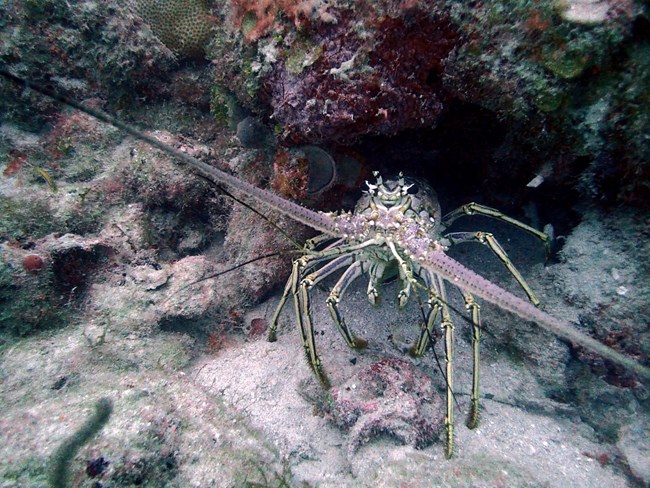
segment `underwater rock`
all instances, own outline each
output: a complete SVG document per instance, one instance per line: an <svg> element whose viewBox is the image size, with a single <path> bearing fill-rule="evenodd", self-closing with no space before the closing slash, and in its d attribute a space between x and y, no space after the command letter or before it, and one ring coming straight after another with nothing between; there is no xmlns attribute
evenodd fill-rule
<svg viewBox="0 0 650 488"><path fill-rule="evenodd" d="M337 19L327 11L331 6L326 2L307 0L231 0L229 20L241 31L247 41L254 41L265 35L274 29L278 28L278 18L280 13L290 21L297 29L310 24L316 17L325 22L336 23Z"/></svg>
<svg viewBox="0 0 650 488"><path fill-rule="evenodd" d="M62 235L51 234L43 238L32 242L28 251L20 248L13 243L0 243L0 332L0 336L21 336L46 328L53 328L63 324L73 311L72 307L83 293L97 271L112 252L111 245L101 239L87 238L72 234Z"/></svg>
<svg viewBox="0 0 650 488"><path fill-rule="evenodd" d="M273 145L273 137L269 129L255 117L248 116L242 120L237 124L237 136L243 147L250 148L264 148L264 147Z"/></svg>
<svg viewBox="0 0 650 488"><path fill-rule="evenodd" d="M650 123L644 110L636 110L647 97L647 52L648 10L629 1L569 0L562 2L493 2L474 4L439 2L299 2L271 0L261 2L227 1L218 9L223 20L207 52L214 66L215 88L231 93L251 113L275 121L274 134L287 145L316 144L355 144L365 136L393 136L411 129L437 129L461 103L491 113L498 125L484 127L484 133L504 137L497 153L476 166L486 166L495 189L520 182L498 181L515 164L521 180L529 181L543 165L550 164L556 185L570 185L575 175L589 166L581 192L600 199L633 201L648 200L648 145L643 143ZM449 129L460 135L473 121L465 119L465 124ZM429 161L414 164L434 166ZM602 165L603 157L612 163Z"/></svg>
<svg viewBox="0 0 650 488"><path fill-rule="evenodd" d="M46 248L51 260L51 264L55 285L58 289L70 294L79 293L87 286L95 270L102 264L102 260L111 253L112 246L100 239L93 239L71 234L66 234L46 243Z"/></svg>
<svg viewBox="0 0 650 488"><path fill-rule="evenodd" d="M641 211L629 209L606 212L591 210L585 214L582 221L566 238L559 262L548 267L543 271L547 285L554 289L546 292L548 296L559 296L552 302L547 302L540 296L545 306L574 323L575 327L607 345L642 363L647 362L650 352L647 325L650 321L650 314L647 307L650 291L646 285L648 256L650 251L646 236L648 223L648 216ZM575 405L581 419L595 429L599 436L613 442L620 438L621 427L635 418L645 418L647 414L647 390L635 375L583 348L568 347L556 339L550 340L538 331L522 331L511 341L521 350L520 354L536 365L533 371L546 395ZM625 294L620 293L622 287L627 290Z"/></svg>
<svg viewBox="0 0 650 488"><path fill-rule="evenodd" d="M590 25L601 23L623 11L629 13L634 10L633 1L629 0L618 0L614 1L608 0L562 0L557 4L563 19L579 24Z"/></svg>
<svg viewBox="0 0 650 488"><path fill-rule="evenodd" d="M650 465L648 461L650 458L650 429L647 423L641 419L636 422L621 429L620 438L616 445L622 452L633 475L645 486L650 485Z"/></svg>
<svg viewBox="0 0 650 488"><path fill-rule="evenodd" d="M424 373L415 368L412 363L404 360L387 358L371 365L358 373L344 384L331 390L332 398L331 414L336 424L348 432L348 458L352 458L358 449L375 437L387 435L403 444L410 444L417 448L428 447L437 437L443 424L442 402L439 396L434 390L430 378Z"/></svg>
<svg viewBox="0 0 650 488"><path fill-rule="evenodd" d="M353 27L360 22L361 8L354 13L342 12L339 22L314 33L310 41L314 47L308 50L296 39L285 38L285 56L297 56L294 50L304 50L301 70L297 72L286 62L277 64L266 82L271 88L271 103L274 118L282 125L285 137L291 140L309 142L336 141L350 141L362 135L373 134L392 135L404 129L433 126L444 107L446 98L441 89L444 60L457 41L457 34L444 16L429 16L423 12L403 17L366 20L364 35L352 35Z"/></svg>
<svg viewBox="0 0 650 488"><path fill-rule="evenodd" d="M232 39L226 35L211 46L209 55L216 67L217 79L227 88L236 93L243 103L259 112L270 110L284 138L294 143L316 143L324 141L350 141L362 135L379 134L391 135L408 128L429 127L435 124L444 107L447 97L441 89L445 60L460 38L447 16L434 5L404 6L398 1L380 5L365 0L351 7L328 5L326 9L282 9L288 16L277 19L260 18L256 10L249 18L234 1L227 16L242 19L234 25L242 30L244 38ZM257 24L246 27L246 18ZM233 60L233 52L241 54ZM253 40L257 43L256 48L250 45Z"/></svg>
<svg viewBox="0 0 650 488"><path fill-rule="evenodd" d="M0 6L0 34L3 38L1 52L3 68L19 74L32 81L55 87L76 98L101 97L131 103L145 92L149 99L160 96L161 77L169 73L176 64L173 54L159 42L132 12L125 2L70 2L66 0L3 2ZM14 121L29 129L39 129L50 121L48 116L58 109L57 105L28 93L23 94L4 82L0 82L0 109L6 116L6 120Z"/></svg>
<svg viewBox="0 0 650 488"><path fill-rule="evenodd" d="M585 182L579 190L591 198L612 201L648 201L648 145L640 146L650 128L647 111L634 109L648 96L648 51L647 46L648 10L631 1L581 0L565 0L561 2L494 2L481 4L453 15L465 40L451 55L445 65L444 86L453 96L496 113L508 135L493 164L495 176L509 171L513 163L530 178L542 167L550 164L556 184L573 191L572 175L581 173ZM517 157L517 152L525 152L526 158Z"/></svg>

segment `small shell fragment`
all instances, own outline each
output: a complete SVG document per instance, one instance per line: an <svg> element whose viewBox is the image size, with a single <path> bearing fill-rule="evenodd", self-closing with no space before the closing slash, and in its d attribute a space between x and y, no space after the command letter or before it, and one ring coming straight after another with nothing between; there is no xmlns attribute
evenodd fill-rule
<svg viewBox="0 0 650 488"><path fill-rule="evenodd" d="M536 175L526 186L530 188L536 188L541 185L541 184L544 180L544 177L540 175Z"/></svg>
<svg viewBox="0 0 650 488"><path fill-rule="evenodd" d="M602 22L607 19L607 15L610 9L610 2L603 0L564 0L559 2L560 14L565 20L579 24L590 25L594 25Z"/></svg>

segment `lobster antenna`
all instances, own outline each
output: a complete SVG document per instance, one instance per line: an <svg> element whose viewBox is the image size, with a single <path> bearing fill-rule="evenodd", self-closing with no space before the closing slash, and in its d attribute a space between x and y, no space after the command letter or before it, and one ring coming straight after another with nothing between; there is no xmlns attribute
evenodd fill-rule
<svg viewBox="0 0 650 488"><path fill-rule="evenodd" d="M31 89L62 104L74 108L103 122L113 126L189 165L205 177L218 184L226 187L231 191L238 194L242 200L253 200L259 204L265 205L288 215L294 219L319 231L333 236L337 234L333 219L314 211L305 208L295 203L284 199L273 193L255 186L223 171L207 164L174 148L102 111L95 109L38 84L27 81L4 70L0 70L0 75L17 85L25 89Z"/></svg>
<svg viewBox="0 0 650 488"><path fill-rule="evenodd" d="M225 195L251 211L263 219L273 227L281 234L298 250L302 249L302 246L287 232L275 222L255 208L244 201L238 198L228 191L222 186L208 179L210 181ZM291 251L290 250L286 250L267 256L268 257L285 252ZM199 174L200 177L205 178L203 175Z"/></svg>
<svg viewBox="0 0 650 488"><path fill-rule="evenodd" d="M432 336L430 332L427 327L426 332L432 347L431 348L437 366L445 381L445 385L447 389L451 392L454 402L457 408L460 408L460 405L457 399L456 394L454 390L449 383L447 376L442 367L437 353L434 346L436 342L436 338Z"/></svg>
<svg viewBox="0 0 650 488"><path fill-rule="evenodd" d="M199 283L222 276L243 267L261 260L283 255L284 254L299 252L301 250L291 249L285 249L276 252L258 256L235 265L225 270L220 271L201 278L181 287L165 299L162 303L165 303L178 293Z"/></svg>
<svg viewBox="0 0 650 488"><path fill-rule="evenodd" d="M456 397L456 395L452 387L449 383L448 378L442 366L435 348L435 344L437 343L437 338L431 334L427 326L427 318L424 312L423 307L421 296L420 296L419 292L414 295L417 297L418 307L422 316L423 322L423 326L427 334L431 348L437 368L441 374L444 379L447 391L451 391L454 401L457 407L460 408L460 405ZM459 311L452 307L451 307L455 311Z"/></svg>

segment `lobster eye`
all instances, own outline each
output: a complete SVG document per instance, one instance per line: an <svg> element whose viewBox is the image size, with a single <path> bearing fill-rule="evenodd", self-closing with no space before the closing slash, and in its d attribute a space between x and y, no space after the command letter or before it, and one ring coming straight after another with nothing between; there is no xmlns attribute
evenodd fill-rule
<svg viewBox="0 0 650 488"><path fill-rule="evenodd" d="M410 184L407 189L407 193L411 195L416 195L419 191L419 189L417 185L415 184Z"/></svg>

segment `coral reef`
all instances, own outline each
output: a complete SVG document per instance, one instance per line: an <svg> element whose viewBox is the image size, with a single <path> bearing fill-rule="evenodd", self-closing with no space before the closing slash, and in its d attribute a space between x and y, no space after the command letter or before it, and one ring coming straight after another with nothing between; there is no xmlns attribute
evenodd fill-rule
<svg viewBox="0 0 650 488"><path fill-rule="evenodd" d="M647 7L631 1L565 2L502 1L473 7L451 1L427 2L358 2L269 0L261 3L237 0L215 4L210 11L205 1L163 2L164 8L151 0L134 3L172 50L196 54L205 51L215 67L210 89L200 83L202 95L193 97L191 80L164 83L162 79L176 66L170 53L126 9L104 1L83 3L77 9L60 0L35 1L7 4L1 27L5 33L0 59L14 71L37 81L46 79L80 96L95 94L98 87L109 100L151 99L185 93L187 100L206 98L212 90L215 113L225 110L223 100L233 96L255 116L274 119L274 130L287 144L353 142L368 134L391 135L415 128L429 129L441 124L441 117L460 100L494 113L506 136L487 164L488 178L496 187L530 181L534 172L545 172L546 183L573 189L596 200L641 202L649 199L648 145L642 142L650 123L644 110L634 110L648 99ZM40 126L53 111L51 104L30 96L29 103L20 103L14 88L0 84L6 117L19 123ZM518 164L518 181L501 181L503 165ZM55 150L65 154L67 141L61 140ZM48 19L32 29L30 21Z"/></svg>
<svg viewBox="0 0 650 488"><path fill-rule="evenodd" d="M140 144L120 143L114 133L79 115L63 113L52 119L56 122L40 140L25 145L26 133L2 127L3 140L21 152L5 168L0 206L3 210L0 222L0 237L7 242L0 245L0 289L2 341L46 328L54 328L73 320L84 300L97 300L95 311L100 319L121 309L126 317L132 317L132 307L144 314L137 327L147 330L174 330L194 320L193 327L199 335L218 329L223 333L242 324L242 303L258 301L283 279L280 270L288 265L288 259L281 256L269 258L219 280L235 284L221 288L209 280L192 287L193 282L229 267L228 260L244 260L291 246L269 226L265 226L248 210L238 209L230 216L231 203L208 183L177 170L171 160ZM217 156L209 147L160 131L158 137L202 159L209 160ZM231 158L231 162L252 169L260 162L256 151L243 150L241 156ZM105 284L94 283L94 273L99 269L106 273L108 287L123 283L107 302L102 295ZM59 191L53 192L33 167L45 167ZM268 177L271 168L260 165L257 176L251 171L250 178ZM114 318L109 321L117 328L134 326L129 321ZM209 318L214 314L229 317L216 326ZM96 166L98 161L111 162L102 168ZM66 142L66 152L60 152L61 141ZM141 291L133 292L130 283ZM284 227L297 229L295 223Z"/></svg>
<svg viewBox="0 0 650 488"><path fill-rule="evenodd" d="M546 167L547 179L560 186L576 187L576 174L582 173L579 191L594 199L611 202L617 200L647 201L650 196L650 173L647 144L642 148L639 144L650 126L646 111L632 108L644 104L648 94L646 49L649 20L647 8L631 1L613 2L543 2L515 1L484 4L470 10L456 9L454 17L466 39L447 62L444 87L461 98L497 113L508 133L507 140L492 164L491 175L498 176L506 159L521 160L516 151L525 150L531 169Z"/></svg>
<svg viewBox="0 0 650 488"><path fill-rule="evenodd" d="M172 53L159 43L130 12L127 6L106 0L76 2L72 4L64 0L31 0L23 2L10 2L3 4L0 28L3 34L0 46L0 65L34 81L51 83L79 98L94 97L101 91L107 99L133 101L138 95L158 96L155 84L176 65ZM40 128L46 121L45 116L54 112L52 104L30 94L21 94L3 81L0 85L0 110L5 113L5 118L19 123L28 128Z"/></svg>
<svg viewBox="0 0 650 488"><path fill-rule="evenodd" d="M328 1L314 0L229 0L231 19L235 28L240 29L247 41L254 41L265 35L270 31L278 28L277 17L280 12L299 29L309 24L316 19L327 22L335 23L337 18L327 13Z"/></svg>
<svg viewBox="0 0 650 488"><path fill-rule="evenodd" d="M345 300L351 327L373 340L371 351L350 354L337 336L323 305L327 293L312 301L318 344L337 387L320 395L317 417L300 393L308 372L297 333L271 344L261 340L291 258L272 254L296 248L272 225L160 154L86 117L2 82L0 89L0 365L2 371L0 485L45 486L51 453L88 408L88 398L115 397L115 412L98 440L83 446L70 464L71 476L82 486L297 486L331 480L332 485L359 483L484 484L520 486L560 485L593 486L593 479L614 487L632 479L646 484L647 389L625 371L483 304L482 391L483 421L479 435L471 435L458 421L459 457L441 464L439 446L422 449L435 440L444 416L437 391L446 386L430 355L413 362L391 358L413 342L420 314L411 309L407 327L396 309L367 310L363 279L350 288ZM497 234L548 310L640 362L648 361L647 218L640 206L650 202L649 144L650 14L647 2L624 0L501 0L490 2L391 0L348 2L335 0L113 1L24 0L0 5L0 67L53 87L142 126L158 129L156 137L206 162L317 209L353 208L357 190L372 171L412 173L434 181L445 210L475 199L540 227L553 222L564 249L544 265L535 243L475 219L460 231L482 229ZM455 315L458 417L465 409L472 362L469 332L461 314ZM457 247L459 259L493 278L501 265L484 249ZM262 212L300 244L310 232L283 217ZM570 451L569 475L553 468L565 460ZM451 305L463 311L462 297L450 292ZM250 315L249 307L273 296Z"/></svg>
<svg viewBox="0 0 650 488"><path fill-rule="evenodd" d="M455 2L356 2L354 6L341 2L226 2L219 11L223 23L207 54L216 66L215 77L219 89L235 96L243 106L260 116L273 118L276 132L286 144L343 142L354 143L367 134L392 135L411 129L430 129L444 124L442 118L460 102L492 112L504 137L482 167L495 189L507 185L524 185L542 171L547 183L603 201L646 201L650 198L647 144L642 143L650 125L644 110L635 110L647 100L647 37L649 18L647 8L629 0L621 2L539 2L519 0L494 2L473 6ZM502 170L515 164L518 172L509 181ZM433 166L435 161L422 160L420 166ZM452 129L463 131L463 127L440 127L440 131Z"/></svg>
<svg viewBox="0 0 650 488"><path fill-rule="evenodd" d="M287 2L291 7L271 1L269 10L233 2L234 17L244 26L248 17L258 23L245 30L245 40L258 40L257 54L252 54L245 41L227 40L212 45L209 54L224 75L223 85L232 90L249 106L267 105L275 121L282 126L284 139L295 142L350 141L364 134L381 134L390 135L407 128L433 126L443 108L446 95L440 90L444 60L459 39L446 14L413 7L398 14L373 2L360 2L353 8L336 8L324 3L317 9L318 2ZM242 52L241 62L234 64L226 51L235 48ZM278 8L287 13L284 25L277 24L273 12ZM248 87L244 97L237 84Z"/></svg>
<svg viewBox="0 0 650 488"><path fill-rule="evenodd" d="M333 28L337 32L328 32L327 39L316 36L309 41L315 46L322 46L322 52L298 73L292 72L286 66L277 68L271 77L273 117L283 126L286 137L292 140L316 142L329 141L349 141L361 135L372 134L392 135L403 129L434 126L443 108L445 97L438 88L442 75L442 63L452 48L456 37L447 20L443 18L430 19L422 12L416 12L412 18L386 19L378 21L369 37L372 41L372 46L348 34L355 20L343 18ZM286 41L288 50L301 49L300 44Z"/></svg>

